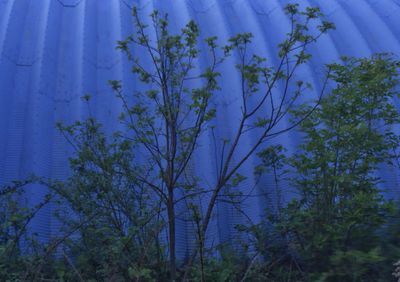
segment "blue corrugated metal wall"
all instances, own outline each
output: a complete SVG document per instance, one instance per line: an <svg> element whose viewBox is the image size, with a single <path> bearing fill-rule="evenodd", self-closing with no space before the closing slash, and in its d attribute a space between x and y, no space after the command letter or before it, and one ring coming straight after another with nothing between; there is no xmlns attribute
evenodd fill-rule
<svg viewBox="0 0 400 282"><path fill-rule="evenodd" d="M122 107L112 93L107 83L108 79L121 79L126 90L131 92L136 86L130 75L130 65L115 48L115 42L133 32L131 8L135 3L144 14L149 14L155 8L171 14L172 28L179 28L191 18L200 24L204 36L216 35L223 40L236 33L249 31L255 34L254 49L273 60L277 45L283 38L287 30L288 21L282 9L288 1L273 0L66 0L0 0L0 185L32 173L61 179L68 174L66 158L71 150L55 128L56 121L70 122L94 114L109 130L116 126L116 115ZM313 59L303 73L318 87L323 64L334 61L339 55L367 56L375 52L400 52L400 0L311 0L299 2L305 5L317 5L338 28L321 39L318 44L312 47ZM238 82L237 75L226 67L222 81L224 89L218 122L226 125L223 134L229 135L230 129L235 126L236 98L232 94ZM240 222L240 215L230 208L221 204L211 230L219 240L229 239L234 224ZM266 206L273 204L274 187L268 176L258 187L258 191L271 193L271 197L252 197L244 207L253 218L257 218ZM203 137L203 143L193 168L205 177L214 175L209 163L212 157L207 145L207 137ZM50 236L56 222L51 221L50 207L40 214L33 226L44 238ZM182 222L178 227L178 239L181 254L185 251L190 229ZM383 169L386 185L396 195L398 171ZM33 203L43 195L43 188L29 187L29 200ZM278 140L293 149L296 142L292 135L287 135ZM94 98L89 109L79 97L89 92ZM255 159L251 159L245 169L250 170Z"/></svg>

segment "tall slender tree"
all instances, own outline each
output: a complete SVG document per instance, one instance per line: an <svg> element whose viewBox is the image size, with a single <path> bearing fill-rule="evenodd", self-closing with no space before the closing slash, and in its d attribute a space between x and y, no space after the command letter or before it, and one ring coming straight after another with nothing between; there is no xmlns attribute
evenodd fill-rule
<svg viewBox="0 0 400 282"><path fill-rule="evenodd" d="M206 196L205 211L197 214L198 245L186 263L186 274L197 255L198 250L203 250L207 231L217 202L221 196L221 191L237 185L246 178L239 173L240 167L272 137L285 133L295 127L313 111L312 107L287 126L282 128L281 123L295 105L298 98L309 89L309 84L298 80L296 74L300 66L308 62L311 56L307 51L308 46L316 41L324 33L333 28L333 24L322 20L323 16L318 8L308 7L301 11L298 4L289 4L285 9L290 21L290 28L285 39L279 46L277 56L279 62L277 66L268 63L265 58L250 52L252 33L238 34L230 39L227 45L218 46L216 37L206 38L208 63L207 67L200 67L199 58L203 51L199 47L199 27L191 20L179 33L171 33L168 24L168 17L156 11L151 14L151 26L145 25L137 10L133 9L136 33L118 42L118 48L124 52L132 64L132 71L145 86L147 90L136 93L132 104L120 81L111 81L111 85L121 100L124 108L121 114L121 121L130 129L130 133L123 134L127 138L133 140L144 156L143 167L150 172L145 177L141 174L135 175L137 179L149 187L162 202L167 214L169 249L169 267L172 281L176 279L176 234L177 202ZM237 59L236 70L239 75L241 88L236 90L241 105L236 127L232 138L226 137L214 139L218 150L215 162L219 164L216 173L217 177L209 190L204 188L204 184L184 177L198 147L199 137L206 132L212 136L212 131L220 131L212 123L213 118L218 114L212 104L216 92L220 90L219 77L225 75L218 72L218 66L224 62L226 58L233 55ZM246 135L252 132L256 137L245 152L239 152ZM150 27L154 33L154 38L150 33Z"/></svg>

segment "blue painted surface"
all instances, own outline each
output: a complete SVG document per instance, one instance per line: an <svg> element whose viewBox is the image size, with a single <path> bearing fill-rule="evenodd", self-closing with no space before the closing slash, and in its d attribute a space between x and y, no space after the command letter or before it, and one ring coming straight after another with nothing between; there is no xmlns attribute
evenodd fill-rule
<svg viewBox="0 0 400 282"><path fill-rule="evenodd" d="M254 50L274 61L277 44L284 38L289 22L282 9L288 1L272 0L114 0L0 0L0 185L24 177L31 173L56 178L65 178L68 174L66 157L72 152L65 141L55 128L56 121L71 122L93 114L110 130L116 127L116 116L122 106L113 96L107 83L108 79L122 79L125 91L133 91L137 85L130 73L130 66L122 54L115 50L115 42L133 32L131 13L130 9L135 2L144 14L148 14L155 8L170 14L172 28L179 28L191 18L200 24L204 36L217 35L222 41L239 32L250 31L255 34ZM305 5L318 5L328 18L336 24L337 29L325 36L311 49L314 56L308 67L303 69L303 75L320 88L322 64L336 60L339 55L366 56L376 52L387 52L400 53L400 0L310 0L300 2ZM228 136L235 126L236 114L239 109L233 89L238 87L239 80L231 65L223 68L222 84L224 88L217 122L225 125L221 134ZM210 231L211 238L216 241L229 239L233 231L233 226L243 220L240 214L231 207L220 204ZM251 197L243 207L253 219L257 219L265 207L275 204L275 188L270 177L266 176L256 190L259 194L267 192L270 196ZM212 177L214 172L209 162L213 159L210 138L206 136L201 139L203 145L197 154L194 168L203 178ZM48 238L57 228L57 223L50 216L51 206L41 212L32 227L44 238ZM178 226L179 253L184 254L192 234L191 227L182 222ZM398 195L398 171L383 168L382 172L392 196ZM36 202L46 193L42 187L35 186L28 189L30 205ZM274 141L294 149L296 144L295 132ZM94 98L89 109L80 97L89 92ZM251 158L244 170L251 174L251 166L257 161ZM250 179L244 191L255 181ZM252 142L250 134L247 141Z"/></svg>

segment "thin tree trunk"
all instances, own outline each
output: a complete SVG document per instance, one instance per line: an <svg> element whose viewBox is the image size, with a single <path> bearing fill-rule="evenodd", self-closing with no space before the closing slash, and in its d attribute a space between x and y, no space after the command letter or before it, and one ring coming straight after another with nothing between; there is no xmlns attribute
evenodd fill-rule
<svg viewBox="0 0 400 282"><path fill-rule="evenodd" d="M176 255L175 244L176 246L175 237L175 222L174 201L174 197L173 192L174 191L170 190L167 207L168 211L169 231L169 266L171 282L176 280Z"/></svg>

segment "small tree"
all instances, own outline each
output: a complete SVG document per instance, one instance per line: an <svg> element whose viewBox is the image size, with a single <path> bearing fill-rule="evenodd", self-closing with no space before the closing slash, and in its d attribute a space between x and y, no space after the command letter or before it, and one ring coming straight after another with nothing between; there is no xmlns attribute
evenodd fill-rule
<svg viewBox="0 0 400 282"><path fill-rule="evenodd" d="M146 187L136 180L139 168L132 161L135 156L132 142L117 135L111 137L104 134L100 125L92 117L85 121L76 123L70 126L59 125L60 130L75 150L75 155L70 159L71 175L66 181L50 183L50 187L56 194L59 200L57 207L57 215L63 226L57 239L50 245L54 251L61 248L64 259L73 258L75 265L69 259L66 270L75 269L72 279L125 280L166 280L165 272L163 244L160 243L159 238L164 222L158 218L159 214L159 203L152 198Z"/></svg>
<svg viewBox="0 0 400 282"><path fill-rule="evenodd" d="M144 24L136 9L132 9L136 27L136 33L119 42L118 46L133 64L132 71L145 86L147 90L136 93L132 104L131 98L125 94L120 81L111 81L111 85L121 100L124 108L121 114L121 121L132 131L124 137L133 141L143 156L139 161L150 174L136 174L136 179L148 187L166 208L169 239L169 269L172 281L176 279L176 203L208 195L205 212L195 212L203 209L193 208L198 229L198 245L186 264L186 275L195 258L198 250L203 254L206 232L213 214L216 202L221 198L221 191L225 188L224 194L232 193L240 196L240 191L232 192L233 188L247 178L238 173L243 164L265 144L270 138L288 131L295 127L313 111L312 106L284 129L281 124L300 96L309 89L310 85L296 78L296 73L301 65L305 64L312 57L307 52L307 47L318 39L324 33L334 27L330 22L320 21L322 15L318 8L307 8L302 12L297 4L290 4L285 9L290 21L290 29L285 39L279 46L277 55L279 62L277 66L267 64L266 59L249 51L252 37L250 33L239 34L231 38L227 45L219 47L215 36L205 39L208 50L208 65L200 69L199 28L192 20L177 34L170 33L167 15L162 16L156 11L151 14L151 18L154 40L148 31L149 27ZM212 106L215 94L219 90L218 77L222 75L217 71L217 67L233 54L237 57L236 70L240 77L241 89L235 90L240 98L241 107L233 137L223 136L214 140L218 149L215 162L220 164L216 172L217 178L208 190L196 178L189 180L185 175L197 149L200 135L221 130L214 127L212 120L218 112ZM251 133L257 136L245 152L238 152L244 141L244 136ZM138 48L139 58L131 48L132 44ZM282 91L277 90L278 85L282 86ZM142 63L149 60L150 64Z"/></svg>
<svg viewBox="0 0 400 282"><path fill-rule="evenodd" d="M155 200L151 199L146 187L137 182L135 177L139 168L132 162L134 150L130 141L117 136L106 136L97 122L92 118L69 126L57 125L76 153L70 159L70 176L64 181L33 177L23 181L16 182L0 190L0 277L2 281L41 281L47 279L55 280L84 281L89 280L158 281L167 279L164 246L159 239L164 222L158 218L160 206ZM35 235L30 230L30 224L39 211L49 203L52 205L52 215L59 221L51 236L46 243L35 240ZM49 187L49 192L40 203L31 208L20 206L23 198L25 186L33 183L40 184Z"/></svg>
<svg viewBox="0 0 400 282"><path fill-rule="evenodd" d="M299 197L291 202L282 212L277 227L289 241L289 251L297 257L298 271L304 273L305 280L332 281L387 281L391 273L382 273L380 263L390 259L380 252L379 230L383 227L392 209L391 203L385 200L379 187L382 180L376 173L379 166L383 163L391 163L394 157L393 153L399 146L399 137L393 131L393 126L399 123L400 115L391 100L399 94L395 90L399 80L399 63L386 54L373 56L369 59L357 59L343 58L343 64L334 64L330 66L332 72L330 76L336 85L331 94L323 99L319 107L314 110L310 117L302 122L300 128L304 135L304 143L299 147L300 151L290 161L296 172L296 177L293 182L299 193ZM295 111L294 116L302 116L310 110L308 105L301 110Z"/></svg>

